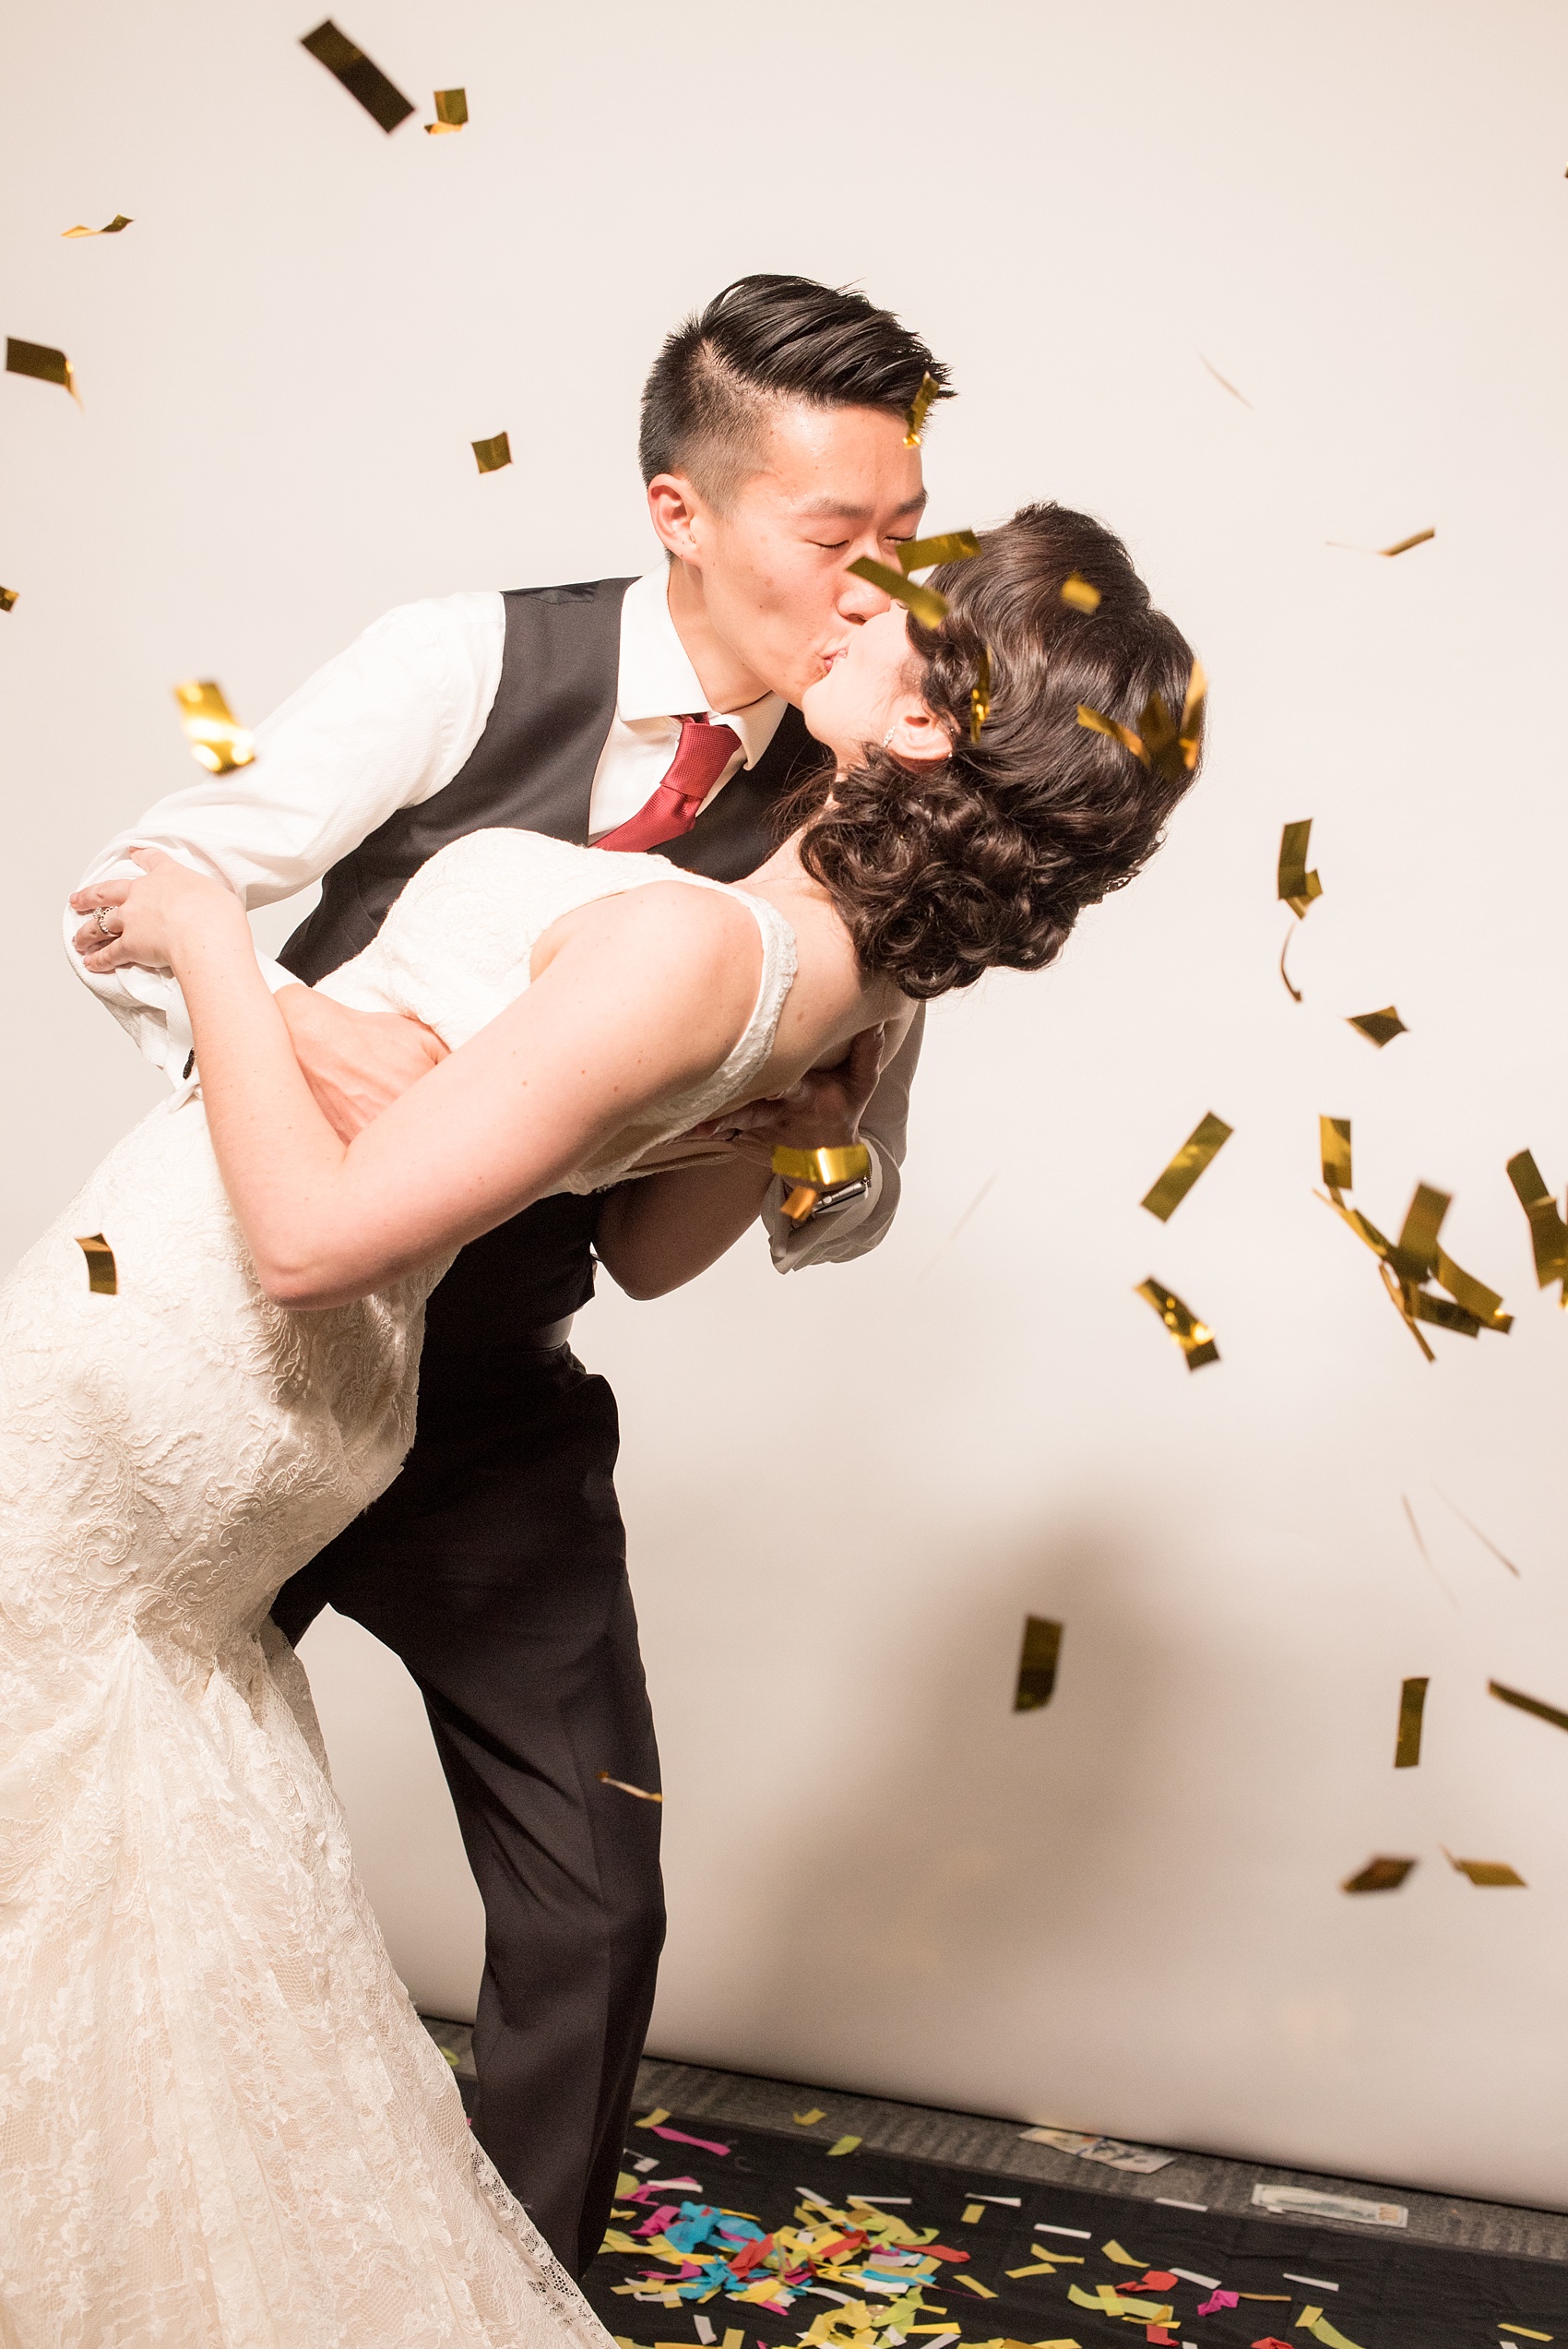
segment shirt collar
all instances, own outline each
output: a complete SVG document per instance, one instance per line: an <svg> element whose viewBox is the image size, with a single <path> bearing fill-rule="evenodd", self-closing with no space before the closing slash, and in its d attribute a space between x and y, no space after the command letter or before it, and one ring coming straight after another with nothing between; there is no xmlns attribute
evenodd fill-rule
<svg viewBox="0 0 1568 2349"><path fill-rule="evenodd" d="M707 709L706 697L669 612L667 566L636 579L626 592L622 612L616 714L624 722L675 717ZM782 697L771 693L743 709L729 712L708 711L713 721L731 727L742 740L746 768L754 767L766 752L787 708Z"/></svg>

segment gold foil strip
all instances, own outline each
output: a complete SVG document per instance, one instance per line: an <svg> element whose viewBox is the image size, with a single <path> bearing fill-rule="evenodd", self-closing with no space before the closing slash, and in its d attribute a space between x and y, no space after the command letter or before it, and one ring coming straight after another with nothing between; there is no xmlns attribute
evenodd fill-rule
<svg viewBox="0 0 1568 2349"><path fill-rule="evenodd" d="M664 1798L661 1793L648 1791L612 1776L608 1771L601 1770L595 1772L600 1783L647 1802L662 1804ZM654 2124L650 2121L637 2124L641 2126L650 2126Z"/></svg>
<svg viewBox="0 0 1568 2349"><path fill-rule="evenodd" d="M907 578L903 574L869 557L861 557L847 566L850 573L865 579L891 598L903 602L921 624L930 628L937 628L947 614L948 605L945 598L937 590Z"/></svg>
<svg viewBox="0 0 1568 2349"><path fill-rule="evenodd" d="M897 550L901 570L907 577L918 569L976 558L982 553L980 541L974 531L966 529L901 543Z"/></svg>
<svg viewBox="0 0 1568 2349"><path fill-rule="evenodd" d="M992 669L989 645L982 644L978 657L976 682L970 692L970 712L969 737L971 744L979 745L982 730L991 714Z"/></svg>
<svg viewBox="0 0 1568 2349"><path fill-rule="evenodd" d="M1075 571L1064 581L1060 590L1060 599L1063 603L1086 614L1093 614L1098 609L1102 598L1101 591Z"/></svg>
<svg viewBox="0 0 1568 2349"><path fill-rule="evenodd" d="M1388 546L1375 550L1380 556L1389 558L1396 556L1435 538L1435 528L1427 528L1418 531Z"/></svg>
<svg viewBox="0 0 1568 2349"><path fill-rule="evenodd" d="M424 125L427 135L440 135L457 132L467 126L469 120L465 89L459 88L434 92L434 103L436 120Z"/></svg>
<svg viewBox="0 0 1568 2349"><path fill-rule="evenodd" d="M811 1186L798 1185L790 1189L780 1204L778 1210L787 1221L797 1226L802 1225L812 1218L819 1203L821 1193Z"/></svg>
<svg viewBox="0 0 1568 2349"><path fill-rule="evenodd" d="M1221 1359L1210 1328L1197 1318L1175 1294L1167 1290L1151 1277L1137 1286L1135 1293L1143 1296L1158 1316L1183 1353L1189 1371Z"/></svg>
<svg viewBox="0 0 1568 2349"><path fill-rule="evenodd" d="M176 685L172 691L180 710L182 722L193 757L209 772L220 775L255 761L254 737L235 719L217 682L191 680Z"/></svg>
<svg viewBox="0 0 1568 2349"><path fill-rule="evenodd" d="M1309 872L1306 865L1313 818L1284 825L1277 864L1277 896L1301 919L1324 891L1316 870Z"/></svg>
<svg viewBox="0 0 1568 2349"><path fill-rule="evenodd" d="M82 1250L87 1261L89 1293L113 1296L118 1294L116 1263L113 1252L101 1233L89 1235L77 1235L76 1243Z"/></svg>
<svg viewBox="0 0 1568 2349"><path fill-rule="evenodd" d="M1346 1893L1365 1893L1387 1891L1400 1889L1418 1864L1417 1859L1380 1855L1373 1858L1360 1871L1343 1882L1340 1888Z"/></svg>
<svg viewBox="0 0 1568 2349"><path fill-rule="evenodd" d="M1471 1883L1482 1889L1518 1888L1526 1890L1526 1881L1509 1864L1458 1858L1441 1846L1452 1867L1467 1876Z"/></svg>
<svg viewBox="0 0 1568 2349"><path fill-rule="evenodd" d="M301 45L324 66L388 135L417 110L374 62L328 18L301 39Z"/></svg>
<svg viewBox="0 0 1568 2349"><path fill-rule="evenodd" d="M1502 1298L1459 1267L1440 1246L1439 1233L1452 1198L1427 1185L1418 1185L1397 1242L1391 1242L1364 1214L1347 1204L1342 1193L1350 1188L1350 1121L1320 1117L1320 1147L1327 1202L1377 1258L1386 1291L1427 1361L1436 1360L1417 1325L1422 1321L1473 1338L1484 1328L1507 1335L1514 1318L1502 1310ZM1434 1296L1425 1284L1434 1277L1448 1296Z"/></svg>
<svg viewBox="0 0 1568 2349"><path fill-rule="evenodd" d="M1227 377L1226 379L1200 351L1198 355L1202 364L1218 383L1242 404L1252 408L1253 404Z"/></svg>
<svg viewBox="0 0 1568 2349"><path fill-rule="evenodd" d="M1346 1021L1381 1050L1396 1036L1408 1031L1394 1006L1390 1005L1380 1010L1348 1018Z"/></svg>
<svg viewBox="0 0 1568 2349"><path fill-rule="evenodd" d="M1482 1327L1490 1327L1505 1335L1513 1325L1513 1317L1503 1312L1501 1296L1466 1272L1441 1247L1438 1252L1436 1277L1440 1285Z"/></svg>
<svg viewBox="0 0 1568 2349"><path fill-rule="evenodd" d="M1208 683L1201 663L1194 660L1191 669L1181 718L1173 720L1160 694L1152 694L1140 715L1140 733L1083 704L1076 705L1077 725L1118 741L1152 771L1174 785L1195 769L1202 741Z"/></svg>
<svg viewBox="0 0 1568 2349"><path fill-rule="evenodd" d="M1279 964L1279 975L1293 1001L1300 1005L1303 1000L1303 994L1290 981L1286 966L1289 947L1294 933L1289 932L1282 946Z"/></svg>
<svg viewBox="0 0 1568 2349"><path fill-rule="evenodd" d="M1331 1191L1353 1189L1351 1128L1350 1120L1320 1116L1320 1156L1323 1179Z"/></svg>
<svg viewBox="0 0 1568 2349"><path fill-rule="evenodd" d="M1526 1149L1508 1161L1505 1170L1526 1214L1530 1227L1538 1285L1544 1289L1556 1278L1563 1282L1559 1304L1568 1307L1568 1227L1547 1189L1531 1153Z"/></svg>
<svg viewBox="0 0 1568 2349"><path fill-rule="evenodd" d="M810 1150L776 1145L771 1151L771 1172L788 1179L826 1188L868 1176L871 1169L870 1151L864 1143L825 1147Z"/></svg>
<svg viewBox="0 0 1568 2349"><path fill-rule="evenodd" d="M1568 1732L1568 1712L1561 1710L1492 1680L1489 1680L1488 1688L1492 1697Z"/></svg>
<svg viewBox="0 0 1568 2349"><path fill-rule="evenodd" d="M1429 1685L1428 1676L1406 1677L1402 1683L1394 1768L1400 1769L1419 1766L1420 1756L1424 1704Z"/></svg>
<svg viewBox="0 0 1568 2349"><path fill-rule="evenodd" d="M939 395L940 387L929 374L924 375L910 407L906 412L907 430L904 444L907 448L921 447L924 423L932 403Z"/></svg>
<svg viewBox="0 0 1568 2349"><path fill-rule="evenodd" d="M504 431L493 438L471 442L479 471L482 475L505 468L513 462L507 433Z"/></svg>
<svg viewBox="0 0 1568 2349"><path fill-rule="evenodd" d="M1206 1113L1139 1204L1159 1221L1166 1222L1235 1130L1211 1112Z"/></svg>
<svg viewBox="0 0 1568 2349"><path fill-rule="evenodd" d="M79 239L110 234L117 234L133 223L129 217L117 214L110 222L96 230L79 223L61 233L63 239Z"/></svg>
<svg viewBox="0 0 1568 2349"><path fill-rule="evenodd" d="M0 613L6 613L13 609L18 599L19 591L0 586Z"/></svg>
<svg viewBox="0 0 1568 2349"><path fill-rule="evenodd" d="M7 336L6 371L64 388L80 407L80 402L70 362L63 351Z"/></svg>
<svg viewBox="0 0 1568 2349"><path fill-rule="evenodd" d="M1473 1534L1516 1579L1523 1579L1521 1569L1482 1532L1480 1528L1439 1488L1433 1488L1439 1490L1439 1496Z"/></svg>
<svg viewBox="0 0 1568 2349"><path fill-rule="evenodd" d="M1060 1622L1026 1616L1013 1707L1015 1712L1040 1709L1049 1703L1054 1688L1064 1627Z"/></svg>

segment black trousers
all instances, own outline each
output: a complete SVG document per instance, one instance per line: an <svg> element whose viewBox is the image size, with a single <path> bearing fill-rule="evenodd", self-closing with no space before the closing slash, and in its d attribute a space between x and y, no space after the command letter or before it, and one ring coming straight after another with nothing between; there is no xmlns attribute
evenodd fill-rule
<svg viewBox="0 0 1568 2349"><path fill-rule="evenodd" d="M486 1958L474 2037L477 2137L565 2266L579 2274L598 2251L613 2193L664 1931L658 1806L602 1783L598 1772L654 1792L659 1772L612 1480L619 1434L613 1394L563 1346L549 1353L497 1346L425 1361L415 1447L389 1491L279 1592L273 1617L295 1641L325 1604L356 1619L400 1656L422 1690L486 1914Z"/></svg>

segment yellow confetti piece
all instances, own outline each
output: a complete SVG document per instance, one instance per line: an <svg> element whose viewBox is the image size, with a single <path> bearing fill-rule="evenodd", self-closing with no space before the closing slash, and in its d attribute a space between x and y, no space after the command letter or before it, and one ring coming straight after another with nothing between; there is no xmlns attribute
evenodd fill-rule
<svg viewBox="0 0 1568 2349"><path fill-rule="evenodd" d="M982 644L978 657L976 681L970 691L970 713L969 736L971 744L979 745L984 725L991 716L992 668L989 646Z"/></svg>
<svg viewBox="0 0 1568 2349"><path fill-rule="evenodd" d="M1568 1732L1568 1712L1489 1679L1489 1693L1502 1701L1543 1720Z"/></svg>
<svg viewBox="0 0 1568 2349"><path fill-rule="evenodd" d="M492 438L475 441L470 444L475 456L479 472L482 475L508 467L512 462L508 434L504 431Z"/></svg>
<svg viewBox="0 0 1568 2349"><path fill-rule="evenodd" d="M18 599L18 591L0 586L0 612L8 612L13 609Z"/></svg>
<svg viewBox="0 0 1568 2349"><path fill-rule="evenodd" d="M662 1793L646 1790L613 1777L603 1770L595 1772L600 1783L642 1800L661 1805L664 1798Z"/></svg>
<svg viewBox="0 0 1568 2349"><path fill-rule="evenodd" d="M1116 2240L1112 2239L1101 2247L1102 2255L1117 2263L1146 2271L1149 2264L1146 2260L1135 2258L1125 2250Z"/></svg>
<svg viewBox="0 0 1568 2349"><path fill-rule="evenodd" d="M1340 1888L1346 1893L1370 1893L1395 1890L1402 1886L1419 1863L1413 1858L1380 1856L1372 1858L1360 1872L1344 1881Z"/></svg>
<svg viewBox="0 0 1568 2349"><path fill-rule="evenodd" d="M1283 827L1277 863L1277 897L1290 907L1300 920L1304 918L1312 903L1324 894L1318 872L1306 870L1313 818L1288 823Z"/></svg>
<svg viewBox="0 0 1568 2349"><path fill-rule="evenodd" d="M1234 1130L1212 1112L1206 1113L1139 1204L1159 1221L1166 1222L1196 1183Z"/></svg>
<svg viewBox="0 0 1568 2349"><path fill-rule="evenodd" d="M1155 1310L1183 1353L1189 1371L1221 1359L1211 1331L1175 1294L1164 1288L1152 1276L1135 1289Z"/></svg>
<svg viewBox="0 0 1568 2349"><path fill-rule="evenodd" d="M1556 1278L1563 1282L1559 1303L1568 1308L1568 1227L1544 1184L1530 1151L1525 1150L1507 1162L1505 1170L1526 1212L1529 1222L1538 1287L1545 1288Z"/></svg>
<svg viewBox="0 0 1568 2349"><path fill-rule="evenodd" d="M842 2135L827 2151L828 2157L840 2157L853 2152L862 2143L862 2139L856 2135Z"/></svg>
<svg viewBox="0 0 1568 2349"><path fill-rule="evenodd" d="M984 2204L974 2202L966 2206L961 2215L961 2223L967 2224L977 2224L984 2214Z"/></svg>
<svg viewBox="0 0 1568 2349"><path fill-rule="evenodd" d="M850 573L865 579L893 599L903 602L921 624L932 629L939 626L948 612L947 601L939 591L907 579L901 573L869 557L860 557L847 566Z"/></svg>
<svg viewBox="0 0 1568 2349"><path fill-rule="evenodd" d="M1381 1050L1396 1036L1408 1031L1394 1006L1390 1005L1381 1010L1350 1017L1346 1021Z"/></svg>
<svg viewBox="0 0 1568 2349"><path fill-rule="evenodd" d="M350 41L329 18L301 39L301 45L324 66L388 135L417 111L411 102L353 42Z"/></svg>
<svg viewBox="0 0 1568 2349"><path fill-rule="evenodd" d="M998 2296L995 2292L980 2283L975 2278L959 2272L951 2279L952 2283L964 2286L977 2295L988 2299Z"/></svg>
<svg viewBox="0 0 1568 2349"><path fill-rule="evenodd" d="M61 233L63 239L72 240L120 233L133 222L129 217L117 214L110 222L96 230L79 223Z"/></svg>
<svg viewBox="0 0 1568 2349"><path fill-rule="evenodd" d="M929 374L924 375L910 407L906 412L907 430L904 444L907 448L921 447L924 423L932 403L939 396L940 387Z"/></svg>
<svg viewBox="0 0 1568 2349"><path fill-rule="evenodd" d="M1320 2310L1311 2329L1318 2342L1324 2345L1324 2349L1359 2349L1359 2345L1341 2333Z"/></svg>
<svg viewBox="0 0 1568 2349"><path fill-rule="evenodd" d="M87 1260L89 1293L113 1296L118 1294L116 1265L113 1251L101 1234L77 1236L77 1244L82 1250Z"/></svg>
<svg viewBox="0 0 1568 2349"><path fill-rule="evenodd" d="M897 550L900 566L906 577L918 569L976 558L981 552L980 540L972 530L966 529L900 543Z"/></svg>
<svg viewBox="0 0 1568 2349"><path fill-rule="evenodd" d="M1503 2332L1518 2335L1527 2339L1550 2343L1555 2339L1552 2335L1516 2324L1507 2323L1499 2320L1498 2330Z"/></svg>
<svg viewBox="0 0 1568 2349"><path fill-rule="evenodd" d="M1457 1858L1440 1846L1454 1870L1465 1874L1473 1885L1482 1889L1526 1889L1526 1880L1508 1864Z"/></svg>
<svg viewBox="0 0 1568 2349"><path fill-rule="evenodd" d="M638 2128L653 2128L668 2122L671 2116L670 2113L666 2108L656 2107L647 2115L635 2121L633 2125Z"/></svg>
<svg viewBox="0 0 1568 2349"><path fill-rule="evenodd" d="M1075 571L1064 581L1060 590L1060 599L1063 603L1086 614L1094 614L1102 600L1101 591Z"/></svg>
<svg viewBox="0 0 1568 2349"><path fill-rule="evenodd" d="M436 120L424 125L427 135L440 135L457 132L467 126L469 120L465 89L459 88L434 92L434 103Z"/></svg>
<svg viewBox="0 0 1568 2349"><path fill-rule="evenodd" d="M1415 1767L1420 1764L1424 1704L1429 1683L1428 1677L1407 1677L1402 1684L1394 1767L1397 1769Z"/></svg>
<svg viewBox="0 0 1568 2349"><path fill-rule="evenodd" d="M214 681L188 680L175 686L172 692L180 709L181 722L194 758L212 774L222 774L252 763L255 756L252 734L238 724L219 685Z"/></svg>
<svg viewBox="0 0 1568 2349"><path fill-rule="evenodd" d="M727 2329L723 2336L722 2349L742 2349L744 2335L741 2329Z"/></svg>
<svg viewBox="0 0 1568 2349"><path fill-rule="evenodd" d="M1122 2295L1111 2283L1101 2283L1094 2295L1074 2284L1069 2284L1069 2297L1075 2304L1109 2315L1127 2316L1142 2322L1161 2324L1169 2322L1173 2315L1173 2304L1159 2304Z"/></svg>
<svg viewBox="0 0 1568 2349"><path fill-rule="evenodd" d="M826 2117L825 2112L820 2108L814 2107L804 2113L798 2113L791 2116L797 2126L807 2127L815 2125Z"/></svg>
<svg viewBox="0 0 1568 2349"><path fill-rule="evenodd" d="M6 371L65 388L80 407L80 402L70 362L63 351L7 336Z"/></svg>
<svg viewBox="0 0 1568 2349"><path fill-rule="evenodd" d="M1320 2307L1309 2306L1303 2308L1293 2329L1312 2329L1322 2317L1324 2312Z"/></svg>
<svg viewBox="0 0 1568 2349"><path fill-rule="evenodd" d="M1063 1628L1059 1621L1026 1616L1013 1708L1016 1712L1039 1709L1049 1703L1054 1688Z"/></svg>
<svg viewBox="0 0 1568 2349"><path fill-rule="evenodd" d="M1388 546L1375 550L1379 555L1387 558L1395 557L1435 538L1435 528L1425 528Z"/></svg>

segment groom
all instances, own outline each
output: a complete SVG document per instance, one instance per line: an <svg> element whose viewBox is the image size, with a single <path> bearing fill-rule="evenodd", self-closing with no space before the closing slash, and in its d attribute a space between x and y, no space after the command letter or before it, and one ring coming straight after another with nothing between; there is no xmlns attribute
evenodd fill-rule
<svg viewBox="0 0 1568 2349"><path fill-rule="evenodd" d="M905 416L925 376L946 376L921 340L862 297L790 277L742 279L667 340L644 389L640 447L650 516L669 560L647 578L455 596L390 612L259 730L255 763L161 802L93 862L83 882L103 877L135 846L159 847L225 879L254 908L322 879L321 900L268 972L306 1077L345 1139L424 1072L442 1047L410 1021L349 1012L309 986L368 944L409 876L453 838L498 825L659 855L722 881L741 879L770 853L775 805L821 758L798 713L802 694L886 599L848 569L915 534L925 496ZM477 2136L565 2265L578 2274L598 2251L613 2191L664 1933L657 1802L659 1770L612 1479L619 1437L613 1396L568 1350L571 1316L592 1295L600 1196L549 1198L465 1249L430 1300L414 1449L390 1490L278 1595L274 1620L296 1642L324 1604L353 1616L399 1654L421 1687L486 1914L486 1960L476 2025ZM919 1026L880 1075L874 1037L784 1099L728 1116L722 1163L659 1178L659 1246L637 1294L659 1294L702 1270L761 1214L780 1271L855 1258L882 1238L896 1207ZM128 965L90 984L177 1084L189 1081L190 1033L172 979ZM873 1172L798 1229L784 1218L767 1152L866 1140Z"/></svg>

